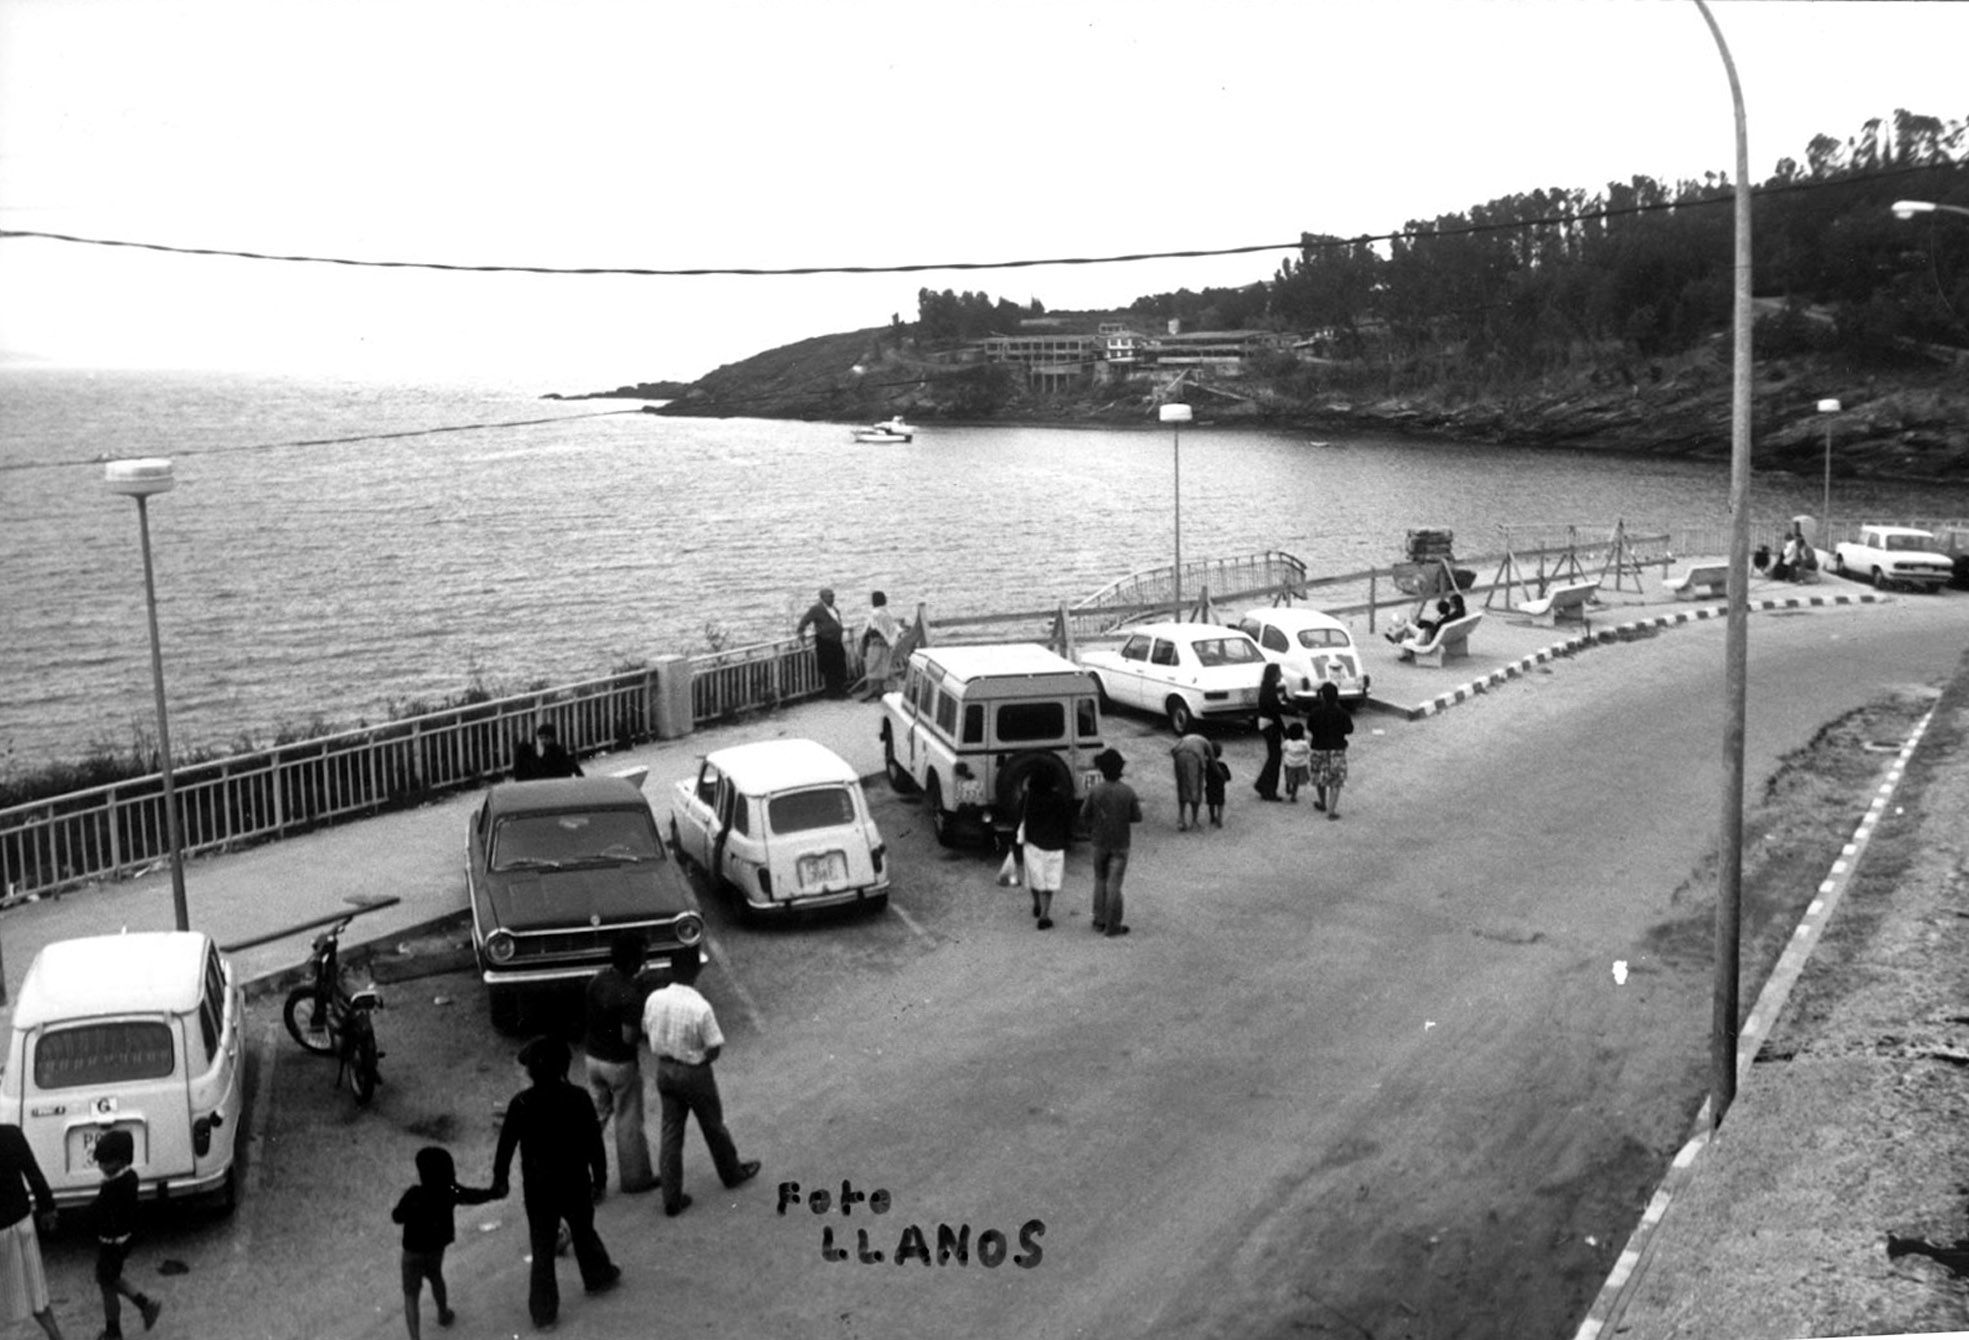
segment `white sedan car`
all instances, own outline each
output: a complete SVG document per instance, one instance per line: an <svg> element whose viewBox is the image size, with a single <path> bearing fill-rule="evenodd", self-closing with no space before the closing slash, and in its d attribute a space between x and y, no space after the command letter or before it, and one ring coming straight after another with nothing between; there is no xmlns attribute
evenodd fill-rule
<svg viewBox="0 0 1969 1340"><path fill-rule="evenodd" d="M807 739L782 739L735 746L706 755L695 777L677 782L671 800L671 839L680 859L705 870L714 886L731 890L748 914L790 913L798 909L858 904L877 909L886 903L890 882L889 856L854 769L826 746Z"/></svg>
<svg viewBox="0 0 1969 1340"><path fill-rule="evenodd" d="M1167 622L1139 626L1117 647L1089 647L1078 656L1079 664L1094 675L1102 700L1165 716L1177 734L1188 733L1200 719L1233 719L1249 721L1255 718L1259 685L1266 661L1257 644L1241 630L1210 624Z"/></svg>
<svg viewBox="0 0 1969 1340"><path fill-rule="evenodd" d="M1368 698L1370 678L1362 669L1363 659L1348 627L1341 620L1317 610L1291 607L1268 607L1249 610L1237 626L1256 641L1267 659L1281 664L1285 687L1301 710L1317 703L1322 683L1335 683L1342 704L1357 705Z"/></svg>

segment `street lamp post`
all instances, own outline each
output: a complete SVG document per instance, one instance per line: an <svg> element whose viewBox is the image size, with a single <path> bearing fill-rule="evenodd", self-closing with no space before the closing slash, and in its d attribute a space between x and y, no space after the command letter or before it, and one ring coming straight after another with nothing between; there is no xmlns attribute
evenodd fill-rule
<svg viewBox="0 0 1969 1340"><path fill-rule="evenodd" d="M1825 431L1824 475L1821 515L1819 521L1821 543L1829 548L1832 542L1829 520L1833 427L1831 416L1841 411L1841 402L1835 398L1828 398L1817 401L1817 411L1826 416Z"/></svg>
<svg viewBox="0 0 1969 1340"><path fill-rule="evenodd" d="M1727 590L1723 751L1724 773L1718 895L1714 919L1715 975L1712 992L1710 1127L1717 1130L1735 1097L1738 1056L1742 868L1748 641L1749 510L1752 386L1752 286L1751 201L1745 105L1733 58L1706 0L1694 0L1713 38L1724 65L1732 101L1735 131L1732 440L1729 499L1731 559Z"/></svg>
<svg viewBox="0 0 1969 1340"><path fill-rule="evenodd" d="M105 471L105 483L110 492L134 498L138 511L150 640L153 683L176 930L189 930L188 906L184 878L179 814L175 796L174 771L169 738L147 506L148 497L171 490L176 485L169 459L146 458L108 462Z"/></svg>
<svg viewBox="0 0 1969 1340"><path fill-rule="evenodd" d="M1174 597L1179 618L1182 604L1180 478L1180 424L1192 421L1192 407L1186 403L1172 402L1163 404L1159 411L1160 421L1171 425L1173 436L1174 532Z"/></svg>
<svg viewBox="0 0 1969 1340"><path fill-rule="evenodd" d="M1969 209L1961 206L1914 200L1904 200L1893 203L1891 209L1896 218L1904 220L1911 219L1915 214L1941 212L1955 213L1969 218Z"/></svg>

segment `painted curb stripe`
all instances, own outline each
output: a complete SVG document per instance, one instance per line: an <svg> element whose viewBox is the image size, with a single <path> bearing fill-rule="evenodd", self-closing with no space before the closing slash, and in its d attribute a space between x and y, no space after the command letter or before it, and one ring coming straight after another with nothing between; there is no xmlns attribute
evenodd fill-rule
<svg viewBox="0 0 1969 1340"><path fill-rule="evenodd" d="M1751 1011L1738 1039L1737 1077L1739 1090L1750 1074L1768 1025L1779 1018L1791 992L1850 883L1851 871L1870 840L1878 820L1905 773L1906 766L1934 717L1933 707L1914 726L1857 825L1854 835L1811 901ZM1706 1098L1696 1119L1696 1134L1678 1153L1574 1339L1595 1340L1604 1329L1617 1323L1630 1297L1630 1289L1658 1248L1656 1232L1673 1199L1698 1174L1698 1157L1709 1138L1710 1101Z"/></svg>

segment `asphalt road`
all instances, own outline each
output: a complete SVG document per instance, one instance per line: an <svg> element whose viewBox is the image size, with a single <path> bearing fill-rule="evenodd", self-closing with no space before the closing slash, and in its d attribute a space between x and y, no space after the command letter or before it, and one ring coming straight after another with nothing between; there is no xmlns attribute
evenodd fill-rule
<svg viewBox="0 0 1969 1340"><path fill-rule="evenodd" d="M985 853L940 851L914 805L872 788L902 874L888 914L788 928L744 929L710 908L721 961L704 983L731 1039L718 1073L741 1153L765 1160L765 1175L734 1194L719 1189L695 1132L685 1157L691 1212L668 1221L653 1198L611 1198L599 1224L628 1277L615 1294L586 1300L565 1263L562 1335L936 1336L1565 1336L1577 1323L1702 1098L1707 1068L1713 856L1720 810L1723 627L1718 620L1556 662L1449 712L1412 723L1360 717L1343 821L1251 797L1258 742L1223 736L1236 776L1225 830L1176 833L1164 733L1145 719L1114 723L1148 811L1128 877L1129 938L1102 941L1087 928L1088 858L1075 849L1053 932L1034 931L1023 891L997 889ZM398 986L381 1024L389 1082L373 1111L355 1112L326 1065L273 1045L256 1073L266 1136L234 1224L159 1226L132 1273L174 1256L194 1268L158 1287L185 1334L400 1335L390 1209L419 1143L447 1142L467 1180L486 1176L500 1102L522 1082L469 974ZM1913 599L1754 620L1747 770L1751 792L1834 718L1901 693L1919 700L1956 665L1969 632L1951 601ZM461 1337L525 1332L522 1216L512 1202L463 1211L451 1272ZM888 1212L776 1210L785 1183L890 1194ZM1746 945L1782 940L1812 884L1746 909ZM92 1309L81 1243L59 1243L71 1291L64 1317ZM969 1264L935 1264L939 1227L968 1228ZM932 1263L895 1258L920 1228ZM986 1265L985 1234L1005 1235L1004 1260ZM846 1259L823 1259L826 1228Z"/></svg>

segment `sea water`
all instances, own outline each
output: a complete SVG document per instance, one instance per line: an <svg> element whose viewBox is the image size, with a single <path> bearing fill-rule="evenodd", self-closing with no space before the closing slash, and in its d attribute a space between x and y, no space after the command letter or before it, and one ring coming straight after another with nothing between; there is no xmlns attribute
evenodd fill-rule
<svg viewBox="0 0 1969 1340"><path fill-rule="evenodd" d="M1717 463L1325 433L1198 425L1184 428L923 427L911 444L856 445L846 424L656 417L629 400L556 401L504 390L219 375L0 368L0 768L30 769L147 736L154 715L136 506L102 486L106 459L171 457L178 487L148 503L169 709L177 749L267 742L278 729L353 725L459 692L475 679L496 693L596 676L629 662L784 636L824 584L852 621L878 588L906 615L920 601L944 615L1050 608L1173 556L1179 477L1182 545L1187 560L1284 549L1325 574L1395 562L1409 528L1452 528L1460 553L1497 552L1504 522L1725 526L1728 469ZM1969 515L1969 490L1838 482L1834 515ZM1820 503L1817 479L1759 476L1752 497L1760 536Z"/></svg>

